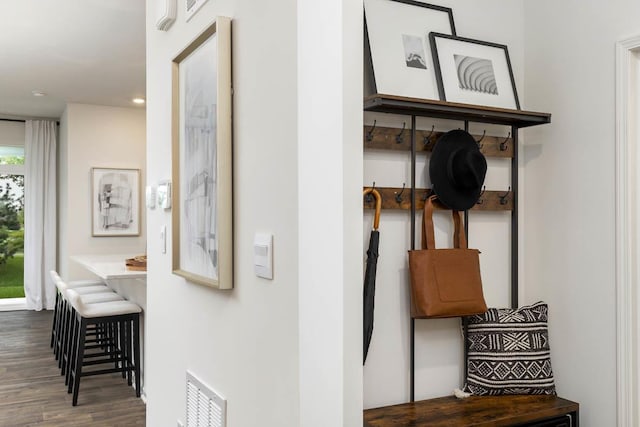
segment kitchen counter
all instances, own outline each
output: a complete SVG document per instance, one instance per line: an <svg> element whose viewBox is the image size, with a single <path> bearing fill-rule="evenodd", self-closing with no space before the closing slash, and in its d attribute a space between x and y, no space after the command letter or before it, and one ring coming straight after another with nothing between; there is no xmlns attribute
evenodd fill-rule
<svg viewBox="0 0 640 427"><path fill-rule="evenodd" d="M146 279L146 271L140 271L128 270L125 265L126 258L132 258L136 255L76 255L69 258L80 264L93 273L105 280L120 279Z"/></svg>

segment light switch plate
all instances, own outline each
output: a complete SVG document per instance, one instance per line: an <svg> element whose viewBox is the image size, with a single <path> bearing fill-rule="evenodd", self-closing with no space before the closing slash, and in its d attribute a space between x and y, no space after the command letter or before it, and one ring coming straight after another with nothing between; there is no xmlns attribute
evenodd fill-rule
<svg viewBox="0 0 640 427"><path fill-rule="evenodd" d="M158 184L157 193L157 204L159 208L167 210L171 208L171 182L162 182Z"/></svg>
<svg viewBox="0 0 640 427"><path fill-rule="evenodd" d="M156 203L156 187L154 186L148 185L145 190L146 200L146 204L147 208L151 209L155 209Z"/></svg>
<svg viewBox="0 0 640 427"><path fill-rule="evenodd" d="M273 235L268 233L256 233L254 239L254 271L257 276L267 279L273 279Z"/></svg>

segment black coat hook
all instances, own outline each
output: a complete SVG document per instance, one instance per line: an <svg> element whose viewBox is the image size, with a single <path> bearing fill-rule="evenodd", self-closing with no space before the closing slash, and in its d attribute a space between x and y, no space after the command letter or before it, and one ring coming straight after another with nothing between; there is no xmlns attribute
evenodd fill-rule
<svg viewBox="0 0 640 427"><path fill-rule="evenodd" d="M500 151L506 151L508 147L508 143L511 135L511 133L510 131L507 137L506 137L504 141L500 143L499 147Z"/></svg>
<svg viewBox="0 0 640 427"><path fill-rule="evenodd" d="M365 202L368 203L372 203L374 200L374 196L370 193L369 193L365 195ZM373 181L372 190L374 190L376 185L375 182L376 181Z"/></svg>
<svg viewBox="0 0 640 427"><path fill-rule="evenodd" d="M403 126L401 131L396 135L396 143L401 144L403 141L403 134L406 127L406 122L403 122Z"/></svg>
<svg viewBox="0 0 640 427"><path fill-rule="evenodd" d="M507 198L509 195L511 191L511 187L509 185L508 191L503 195L501 195L499 196L500 200L500 205L506 205L507 203Z"/></svg>
<svg viewBox="0 0 640 427"><path fill-rule="evenodd" d="M373 139L373 132L375 129L377 120L374 119L374 123L372 127L367 131L366 140L367 142L371 142Z"/></svg>
<svg viewBox="0 0 640 427"><path fill-rule="evenodd" d="M434 134L435 125L432 125L432 127L431 131L429 135L424 137L423 141L423 145L427 146L431 143L431 139Z"/></svg>
<svg viewBox="0 0 640 427"><path fill-rule="evenodd" d="M399 204L402 203L403 199L402 195L405 189L406 185L406 183L403 183L403 186L401 191L399 192L401 193L396 193L395 197L395 201Z"/></svg>
<svg viewBox="0 0 640 427"><path fill-rule="evenodd" d="M483 188L476 203L476 204L480 205L484 203L484 201L483 196L486 190L486 186L483 186Z"/></svg>
<svg viewBox="0 0 640 427"><path fill-rule="evenodd" d="M476 141L477 144L479 149L482 149L483 145L484 144L481 144L486 135L486 130L483 130L483 133L481 137L478 141Z"/></svg>

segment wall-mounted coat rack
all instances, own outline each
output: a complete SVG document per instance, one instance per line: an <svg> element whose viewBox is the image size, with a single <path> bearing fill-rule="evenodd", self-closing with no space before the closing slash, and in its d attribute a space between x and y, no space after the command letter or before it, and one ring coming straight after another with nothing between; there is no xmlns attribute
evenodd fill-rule
<svg viewBox="0 0 640 427"><path fill-rule="evenodd" d="M513 208L513 194L510 189L503 191L483 191L477 203L471 210L486 211L511 211ZM411 210L412 206L411 202L410 191L405 188L389 187L376 187L382 198L382 209L388 209ZM416 210L423 210L425 201L432 192L432 189L415 188L416 200ZM366 209L375 209L375 201L364 196L363 199L363 207ZM448 209L438 201L433 205L437 209Z"/></svg>
<svg viewBox="0 0 640 427"><path fill-rule="evenodd" d="M488 157L509 158L511 163L511 187L504 191L483 191L478 202L472 210L511 211L511 305L516 308L518 304L518 149L518 129L525 127L549 123L551 118L551 114L453 103L442 101L417 99L378 94L364 98L364 111L393 114L407 117L402 127L394 128L377 126L377 122L363 127L363 144L365 150L409 151L411 156L411 185L397 188L382 188L376 187L382 196L382 209L409 209L411 217L411 249L416 249L416 212L423 208L425 201L431 189L416 188L416 162L417 154L430 152L442 132L435 131L435 126L426 130L416 129L416 117L426 117L459 121L461 126L465 131L469 131L469 123L485 123L510 126L510 130L506 136L488 136L485 131L474 137L482 153ZM414 402L415 392L415 320L411 318L410 343L410 401ZM468 212L465 212L465 228L468 228ZM363 200L364 208L372 207L367 200Z"/></svg>
<svg viewBox="0 0 640 427"><path fill-rule="evenodd" d="M365 149L373 149L399 151L411 151L411 129L390 127L383 127L377 126L375 120L373 126L364 126L363 133L363 142ZM500 136L487 136L486 131L481 135L473 135L478 143L481 152L488 157L513 158L513 140L510 132L506 137ZM418 153L425 152L431 152L437 140L444 132L432 130L416 130L416 150Z"/></svg>

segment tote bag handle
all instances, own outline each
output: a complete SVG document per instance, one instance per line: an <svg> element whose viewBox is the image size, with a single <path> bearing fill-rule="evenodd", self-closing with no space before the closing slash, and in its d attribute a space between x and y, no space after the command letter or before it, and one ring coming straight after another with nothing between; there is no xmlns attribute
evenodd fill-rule
<svg viewBox="0 0 640 427"><path fill-rule="evenodd" d="M434 211L433 201L437 200L437 195L432 195L425 201L422 225L422 249L435 249L435 236L433 218L433 209ZM453 244L454 248L467 249L467 244L466 236L462 225L462 220L460 212L453 210L452 215L454 223L454 240Z"/></svg>

